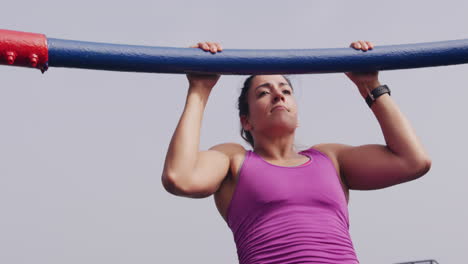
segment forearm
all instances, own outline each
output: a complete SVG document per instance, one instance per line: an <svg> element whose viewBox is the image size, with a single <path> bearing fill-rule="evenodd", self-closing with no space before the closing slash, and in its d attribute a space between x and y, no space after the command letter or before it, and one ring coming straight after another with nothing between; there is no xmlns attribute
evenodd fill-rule
<svg viewBox="0 0 468 264"><path fill-rule="evenodd" d="M379 123L381 128L388 148L394 153L406 161L410 162L412 164L426 162L429 158L423 146L407 118L403 114L399 109L399 108L390 95L384 94L376 99L371 108Z"/></svg>
<svg viewBox="0 0 468 264"><path fill-rule="evenodd" d="M202 89L199 89L195 87L190 87L187 95L186 102L183 112L170 142L164 166L163 177L171 177L171 180L183 181L182 177L187 177L195 166L199 150L200 132L204 110L208 99L209 93Z"/></svg>

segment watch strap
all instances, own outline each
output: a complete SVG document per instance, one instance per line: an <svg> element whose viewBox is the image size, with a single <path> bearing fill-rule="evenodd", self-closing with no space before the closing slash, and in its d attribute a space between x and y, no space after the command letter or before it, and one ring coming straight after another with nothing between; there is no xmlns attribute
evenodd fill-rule
<svg viewBox="0 0 468 264"><path fill-rule="evenodd" d="M371 107L375 100L380 96L386 93L390 94L391 96L391 92L388 86L386 85L380 85L371 91L367 96L365 100L369 107Z"/></svg>

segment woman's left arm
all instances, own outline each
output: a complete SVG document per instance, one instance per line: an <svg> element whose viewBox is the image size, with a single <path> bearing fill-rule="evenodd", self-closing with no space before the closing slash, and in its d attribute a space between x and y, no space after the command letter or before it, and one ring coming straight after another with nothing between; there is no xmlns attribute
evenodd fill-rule
<svg viewBox="0 0 468 264"><path fill-rule="evenodd" d="M431 161L429 157L407 118L405 117L389 94L383 94L376 99L372 105L371 108L379 123L387 145L372 144L359 146L351 146L339 144L334 144L335 153L340 169L340 173L350 189L365 190L380 189L419 178L428 172L431 166ZM369 92L380 85L378 78L378 72L372 72L368 73L345 73L356 85L363 98L366 98ZM361 41L351 43L352 48L359 49L366 51L373 48L373 44L369 42Z"/></svg>

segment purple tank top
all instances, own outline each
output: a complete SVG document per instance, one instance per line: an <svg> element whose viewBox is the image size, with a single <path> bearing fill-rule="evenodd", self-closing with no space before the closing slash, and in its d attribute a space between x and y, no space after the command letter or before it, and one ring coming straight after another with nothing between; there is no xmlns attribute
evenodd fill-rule
<svg viewBox="0 0 468 264"><path fill-rule="evenodd" d="M309 163L294 167L284 167L271 164L252 151L248 150L239 172L237 185L227 211L227 223L233 233L237 251L238 259L240 264L267 264L318 263L351 264L359 263L356 256L349 232L349 218L346 199L336 171L332 162L326 155L315 149L311 148L298 153L310 157Z"/></svg>

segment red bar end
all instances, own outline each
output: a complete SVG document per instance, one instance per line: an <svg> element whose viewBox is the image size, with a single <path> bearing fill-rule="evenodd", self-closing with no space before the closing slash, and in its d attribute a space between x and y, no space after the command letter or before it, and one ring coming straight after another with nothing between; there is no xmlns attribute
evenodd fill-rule
<svg viewBox="0 0 468 264"><path fill-rule="evenodd" d="M7 30L0 29L0 64L18 66L31 67L41 69L41 71L45 71L47 69L48 55L47 39L45 35L41 34Z"/></svg>

